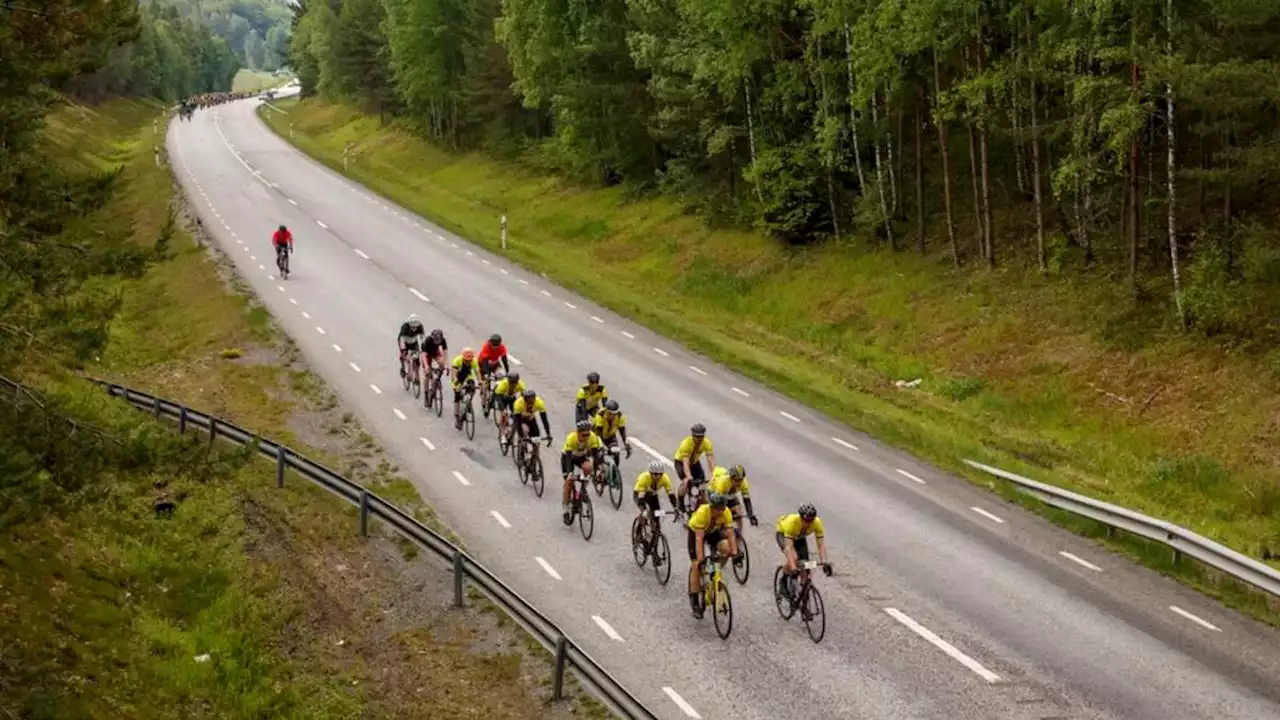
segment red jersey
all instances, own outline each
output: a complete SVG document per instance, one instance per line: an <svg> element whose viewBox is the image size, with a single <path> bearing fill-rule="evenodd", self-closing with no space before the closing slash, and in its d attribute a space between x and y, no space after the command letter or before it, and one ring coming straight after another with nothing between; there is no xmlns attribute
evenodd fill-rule
<svg viewBox="0 0 1280 720"><path fill-rule="evenodd" d="M291 249L293 245L293 238L291 232L287 230L282 231L278 229L272 235L273 246L282 246L287 244Z"/></svg>
<svg viewBox="0 0 1280 720"><path fill-rule="evenodd" d="M485 342L482 346L477 358L480 363L490 366L497 366L503 357L507 357L507 350L504 343L495 348L490 343Z"/></svg>

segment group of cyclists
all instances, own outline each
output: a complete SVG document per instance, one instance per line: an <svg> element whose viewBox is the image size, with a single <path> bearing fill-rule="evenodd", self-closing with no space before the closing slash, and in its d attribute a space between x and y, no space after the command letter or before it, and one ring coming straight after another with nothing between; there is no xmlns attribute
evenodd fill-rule
<svg viewBox="0 0 1280 720"><path fill-rule="evenodd" d="M703 423L696 423L671 457L680 484L674 487L665 462L655 458L635 480L632 495L645 528L652 526L661 510L659 492L666 494L676 519L687 518L687 548L690 559L688 590L692 614L701 619L701 568L706 561L740 563L739 546L744 517L754 528L759 524L753 508L746 470L740 463L727 468L717 465L714 446ZM510 357L500 335L494 333L477 352L468 346L446 364L448 342L439 327L428 332L416 314L410 314L400 327L397 340L401 378L412 372L448 374L453 392L454 427L462 427L461 405L464 395L486 386L495 372L503 371L482 411L498 413L499 441L505 450L514 435L532 441L552 445L552 433L545 400L510 367ZM560 452L563 524L570 525L573 520L571 502L576 473L589 479L603 468L605 453L616 452L631 457L632 449L620 404L610 397L597 372L589 372L575 399L575 427L566 437ZM833 569L827 558L824 527L814 505L805 502L794 512L779 517L775 524L775 540L783 556L787 592L794 592L797 565L810 559L809 535L815 537L821 568L829 577ZM716 553L709 559L708 546Z"/></svg>
<svg viewBox="0 0 1280 720"><path fill-rule="evenodd" d="M178 106L179 119L187 121L191 120L196 109L202 109L253 96L256 93L248 92L212 92L193 95L181 101Z"/></svg>

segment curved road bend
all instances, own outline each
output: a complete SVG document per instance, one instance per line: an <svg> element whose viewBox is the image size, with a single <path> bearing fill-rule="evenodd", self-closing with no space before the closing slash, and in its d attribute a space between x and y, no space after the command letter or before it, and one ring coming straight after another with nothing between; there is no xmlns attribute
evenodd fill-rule
<svg viewBox="0 0 1280 720"><path fill-rule="evenodd" d="M252 99L198 112L193 121L171 123L167 142L180 182L218 243L321 375L355 408L412 477L427 500L465 537L473 553L548 615L663 718L772 718L792 716L885 719L1203 718L1207 720L1280 718L1280 634L973 487L847 429L427 222L312 161L263 126ZM632 561L628 539L632 510L597 505L596 534L589 543L560 523L557 480L537 500L498 451L492 426L481 421L472 443L400 389L393 349L397 325L411 310L445 330L454 352L500 330L532 386L548 397L556 443L548 467L569 427L573 394L588 370L597 370L626 412L638 449L623 469L628 484L650 459L648 449L668 456L694 420L706 423L722 463L742 461L750 471L761 528L747 531L755 566L746 588L730 581L736 624L729 641L718 640L710 618L693 620L684 593L684 537L668 525L676 566L665 589ZM819 579L828 615L826 639L814 646L798 621L782 622L774 608L769 584L776 557L769 525L807 499L819 506L838 575ZM276 278L268 234L281 221L293 228L298 248L290 280Z"/></svg>

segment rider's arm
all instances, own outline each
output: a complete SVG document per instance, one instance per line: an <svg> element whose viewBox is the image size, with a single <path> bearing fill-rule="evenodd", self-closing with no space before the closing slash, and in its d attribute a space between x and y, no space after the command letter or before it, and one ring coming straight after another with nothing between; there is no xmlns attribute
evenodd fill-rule
<svg viewBox="0 0 1280 720"><path fill-rule="evenodd" d="M545 434L549 438L553 435L549 426L549 421L546 409L539 412L542 424Z"/></svg>
<svg viewBox="0 0 1280 720"><path fill-rule="evenodd" d="M827 551L824 537L816 537L820 560L823 564L827 564Z"/></svg>
<svg viewBox="0 0 1280 720"><path fill-rule="evenodd" d="M754 518L755 516L753 509L752 501L749 496L743 495L742 499L745 507L746 513L749 518Z"/></svg>
<svg viewBox="0 0 1280 720"><path fill-rule="evenodd" d="M627 433L626 429L625 424L620 424L618 431L622 439L624 444L629 445L629 441L627 437Z"/></svg>
<svg viewBox="0 0 1280 720"><path fill-rule="evenodd" d="M508 358L508 356L505 352L501 357L501 362L505 373L508 374L510 373L510 368Z"/></svg>

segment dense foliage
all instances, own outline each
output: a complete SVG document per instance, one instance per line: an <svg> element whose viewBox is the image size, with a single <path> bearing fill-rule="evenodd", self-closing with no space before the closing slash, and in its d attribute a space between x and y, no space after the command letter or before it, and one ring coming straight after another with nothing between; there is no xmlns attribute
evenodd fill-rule
<svg viewBox="0 0 1280 720"><path fill-rule="evenodd" d="M146 0L153 9L172 8L183 19L204 27L215 36L225 39L241 66L260 70L273 71L283 66L287 55L293 14L286 0Z"/></svg>
<svg viewBox="0 0 1280 720"><path fill-rule="evenodd" d="M760 0L598 0L302 0L291 55L306 91L397 112L432 137L462 148L520 145L541 161L594 182L622 182L674 192L714 218L747 223L797 244L856 234L898 249L913 241L923 253L932 245L956 265L1018 262L1047 272L1092 265L1131 279L1140 297L1170 298L1168 318L1211 332L1251 333L1240 317L1280 276L1280 242L1270 198L1280 184L1278 100L1280 4L1264 0Z"/></svg>

